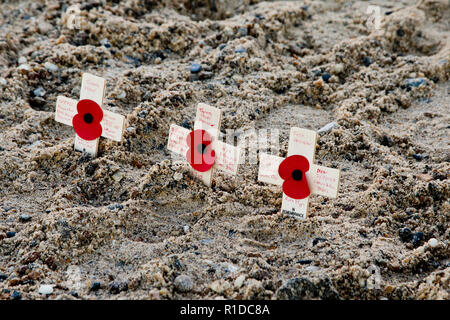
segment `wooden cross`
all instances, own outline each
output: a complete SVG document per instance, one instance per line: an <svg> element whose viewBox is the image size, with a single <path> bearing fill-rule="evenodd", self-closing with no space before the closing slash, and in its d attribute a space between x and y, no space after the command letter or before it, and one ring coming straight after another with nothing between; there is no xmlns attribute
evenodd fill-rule
<svg viewBox="0 0 450 320"><path fill-rule="evenodd" d="M310 190L310 194L315 194L335 198L337 197L340 175L340 170L317 165L313 164L317 137L317 133L314 131L293 127L290 131L290 135L288 149L288 157L295 155L305 156L309 163L309 170L303 174L307 181ZM260 161L258 177L259 181L282 186L285 181L280 176L278 170L280 165L284 159L280 157L263 153L260 153ZM283 191L282 212L304 220L307 215L309 196L302 199L294 199L288 196Z"/></svg>
<svg viewBox="0 0 450 320"><path fill-rule="evenodd" d="M92 100L102 108L105 91L106 80L88 73L84 73L82 77L82 83L80 93L80 100ZM100 124L102 129L101 136L118 142L122 141L125 120L124 116L102 109L103 113L103 118ZM56 121L67 125L73 126L73 118L78 113L77 108L78 101L62 96L58 96L56 105L55 118ZM84 140L77 133L76 135L74 145L75 150L85 152L89 154L93 157L97 157L99 138L92 140Z"/></svg>
<svg viewBox="0 0 450 320"><path fill-rule="evenodd" d="M194 126L194 130L204 130L208 132L212 139L212 149L215 153L215 160L213 165L210 170L203 172L192 170L195 176L204 182L207 186L211 186L213 172L216 168L233 175L237 174L240 158L240 148L230 145L218 140L220 132L220 126L222 115L221 110L203 103L198 103ZM183 127L171 123L167 148L171 151L186 157L189 149L187 142L187 138L191 131Z"/></svg>

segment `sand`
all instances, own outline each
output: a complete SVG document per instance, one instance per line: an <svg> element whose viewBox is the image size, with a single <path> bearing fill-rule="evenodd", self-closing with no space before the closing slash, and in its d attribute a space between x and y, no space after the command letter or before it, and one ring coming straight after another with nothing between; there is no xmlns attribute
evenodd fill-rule
<svg viewBox="0 0 450 320"><path fill-rule="evenodd" d="M71 4L52 1L2 1L0 11L0 299L449 299L449 233L450 11L449 1L301 1L265 2L245 0L83 1L73 30L69 28L70 16L64 13ZM317 130L334 121L336 125L320 134L316 154L316 163L342 170L341 184L337 199L312 195L308 219L304 221L280 214L281 188L257 182L257 164L246 161L236 177L217 172L210 189L192 177L188 163L173 157L166 147L170 123L192 127L197 103L203 102L223 110L222 132L237 130L245 135L254 130L279 130L280 156L286 156L289 129L294 126ZM105 108L127 117L123 143L102 139L98 157L94 159L73 150L74 129L53 120L57 95L78 99L83 71L107 78ZM367 5L380 6L380 25L368 23ZM201 73L190 73L190 64L195 62L202 65Z"/></svg>

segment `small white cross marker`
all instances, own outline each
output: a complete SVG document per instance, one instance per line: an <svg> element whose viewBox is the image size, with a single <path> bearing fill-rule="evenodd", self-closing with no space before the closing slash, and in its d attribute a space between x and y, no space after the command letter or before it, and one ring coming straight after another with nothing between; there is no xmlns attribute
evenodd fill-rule
<svg viewBox="0 0 450 320"><path fill-rule="evenodd" d="M84 73L82 77L82 83L80 93L80 100L92 100L101 108L102 108L104 97L106 80L88 73ZM103 117L100 123L101 127L101 136L121 143L123 134L125 117L121 115L102 109ZM79 101L62 96L58 96L56 105L55 118L56 121L67 125L73 126L73 118L78 114L77 107L78 102ZM96 158L98 150L99 138L92 140L88 140L82 139L77 133L76 135L74 145L75 150L85 152ZM92 122L92 115L89 114L91 119Z"/></svg>
<svg viewBox="0 0 450 320"><path fill-rule="evenodd" d="M303 156L309 161L309 170L305 171L294 177L296 168L292 166L292 177L291 181L295 184L294 180L301 181L306 176L307 184L309 188L310 194L314 194L326 196L333 198L337 197L340 175L340 170L317 165L313 164L317 137L317 133L314 131L293 127L290 131L290 136L288 148L288 158L295 155ZM279 174L279 168L284 159L280 157L263 153L260 153L260 163L259 167L258 180L264 182L282 186L286 181L281 178ZM305 219L307 215L309 196L299 199L295 199L288 196L283 191L282 212L301 219Z"/></svg>
<svg viewBox="0 0 450 320"><path fill-rule="evenodd" d="M207 151L208 153L213 152L215 155L214 162L210 169L204 172L196 171L192 165L193 172L195 176L203 181L207 186L211 185L213 173L213 169L218 169L233 175L237 174L240 156L240 148L230 145L218 140L220 129L220 124L222 116L221 110L203 103L199 103L194 124L194 132L175 124L171 124L170 129L167 148L171 151L186 157L189 150L187 142L188 137L199 130L206 130L211 139L211 147ZM196 152L197 146L202 146L201 140L197 139L190 151ZM201 153L198 157L202 158Z"/></svg>

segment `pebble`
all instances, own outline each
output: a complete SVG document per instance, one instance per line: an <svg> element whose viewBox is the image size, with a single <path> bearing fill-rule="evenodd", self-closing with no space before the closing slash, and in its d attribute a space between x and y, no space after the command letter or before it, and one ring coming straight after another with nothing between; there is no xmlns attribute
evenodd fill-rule
<svg viewBox="0 0 450 320"><path fill-rule="evenodd" d="M418 247L422 241L423 240L423 236L424 236L422 232L418 232L414 234L412 238L412 243L414 247Z"/></svg>
<svg viewBox="0 0 450 320"><path fill-rule="evenodd" d="M11 295L11 299L16 300L21 300L22 298L22 297L21 293L15 290L14 290Z"/></svg>
<svg viewBox="0 0 450 320"><path fill-rule="evenodd" d="M410 241L412 237L412 233L410 229L406 227L399 229L399 236L401 241L404 242L408 242Z"/></svg>
<svg viewBox="0 0 450 320"><path fill-rule="evenodd" d="M39 97L43 97L45 95L46 91L41 87L37 88L33 91L34 96Z"/></svg>
<svg viewBox="0 0 450 320"><path fill-rule="evenodd" d="M7 82L5 78L1 77L0 78L0 85L5 86L7 86Z"/></svg>
<svg viewBox="0 0 450 320"><path fill-rule="evenodd" d="M193 288L193 281L189 276L185 275L180 275L175 278L174 285L177 290L181 292L188 292L192 290Z"/></svg>
<svg viewBox="0 0 450 320"><path fill-rule="evenodd" d="M305 268L307 272L308 271L313 272L320 270L320 268L316 266L309 266Z"/></svg>
<svg viewBox="0 0 450 320"><path fill-rule="evenodd" d="M234 50L234 53L244 53L248 51L243 47L241 46Z"/></svg>
<svg viewBox="0 0 450 320"><path fill-rule="evenodd" d="M49 71L51 72L55 72L59 70L58 66L54 64L49 62L45 62L44 64L44 68Z"/></svg>
<svg viewBox="0 0 450 320"><path fill-rule="evenodd" d="M124 175L124 174L119 171L115 172L117 173L114 173L112 177L114 181L119 182L123 179Z"/></svg>
<svg viewBox="0 0 450 320"><path fill-rule="evenodd" d="M423 158L421 154L413 154L413 158L418 161L421 161Z"/></svg>
<svg viewBox="0 0 450 320"><path fill-rule="evenodd" d="M128 284L125 282L119 282L113 281L110 286L109 291L111 294L117 294L123 291L127 291L128 289Z"/></svg>
<svg viewBox="0 0 450 320"><path fill-rule="evenodd" d="M243 287L241 286L243 285L246 278L245 275L240 275L239 278L238 276L234 282L234 286L237 288Z"/></svg>
<svg viewBox="0 0 450 320"><path fill-rule="evenodd" d="M426 80L423 78L409 78L411 79L406 79L405 82L408 87L417 87L421 85L426 83Z"/></svg>
<svg viewBox="0 0 450 320"><path fill-rule="evenodd" d="M21 216L20 214L19 220L22 222L27 222L31 220L31 217L30 216L26 214L22 214Z"/></svg>
<svg viewBox="0 0 450 320"><path fill-rule="evenodd" d="M175 181L179 181L183 179L183 174L180 172L176 172L173 177Z"/></svg>
<svg viewBox="0 0 450 320"><path fill-rule="evenodd" d="M7 279L7 275L5 274L0 274L0 281L3 281Z"/></svg>
<svg viewBox="0 0 450 320"><path fill-rule="evenodd" d="M336 74L342 73L344 70L344 64L340 63L337 64L332 67L332 70L335 75Z"/></svg>
<svg viewBox="0 0 450 320"><path fill-rule="evenodd" d="M27 64L22 64L20 65L19 65L18 69L17 67L18 71L19 71L24 74L29 72L31 69L29 65Z"/></svg>
<svg viewBox="0 0 450 320"><path fill-rule="evenodd" d="M328 80L331 78L331 74L330 74L326 72L322 75L322 79L326 82L328 83Z"/></svg>
<svg viewBox="0 0 450 320"><path fill-rule="evenodd" d="M363 63L366 67L370 66L373 62L373 61L369 56L368 58L367 56L363 58Z"/></svg>
<svg viewBox="0 0 450 320"><path fill-rule="evenodd" d="M428 242L429 246L433 248L437 247L439 245L439 241L437 239L433 238L431 238Z"/></svg>
<svg viewBox="0 0 450 320"><path fill-rule="evenodd" d="M299 260L296 262L302 265L311 264L312 262L312 260Z"/></svg>
<svg viewBox="0 0 450 320"><path fill-rule="evenodd" d="M100 289L101 287L101 283L99 282L93 282L90 287L91 292L92 291L96 291Z"/></svg>
<svg viewBox="0 0 450 320"><path fill-rule="evenodd" d="M184 232L187 233L189 232L190 227L187 225L186 224L183 228Z"/></svg>
<svg viewBox="0 0 450 320"><path fill-rule="evenodd" d="M10 231L8 232L6 232L6 234L7 238L11 238L15 236L16 234L16 232Z"/></svg>
<svg viewBox="0 0 450 320"><path fill-rule="evenodd" d="M39 288L39 293L45 295L49 295L53 293L53 285L41 285Z"/></svg>
<svg viewBox="0 0 450 320"><path fill-rule="evenodd" d="M329 123L324 126L317 131L319 133L323 133L331 131L332 129L338 127L338 124L336 122L332 122L330 123Z"/></svg>
<svg viewBox="0 0 450 320"><path fill-rule="evenodd" d="M111 46L111 45L108 39L106 38L105 38L101 40L100 43L101 45L107 48L110 48Z"/></svg>
<svg viewBox="0 0 450 320"><path fill-rule="evenodd" d="M202 69L201 65L196 63L192 63L190 66L190 72L195 74L200 72Z"/></svg>
<svg viewBox="0 0 450 320"><path fill-rule="evenodd" d="M25 57L21 56L18 60L18 63L19 65L27 63L27 59Z"/></svg>

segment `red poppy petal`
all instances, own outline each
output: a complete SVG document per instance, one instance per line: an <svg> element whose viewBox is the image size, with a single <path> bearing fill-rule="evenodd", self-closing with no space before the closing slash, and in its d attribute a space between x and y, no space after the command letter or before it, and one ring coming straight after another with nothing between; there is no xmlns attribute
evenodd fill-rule
<svg viewBox="0 0 450 320"><path fill-rule="evenodd" d="M287 179L283 184L282 188L284 193L289 197L295 199L303 199L309 196L310 194L310 190L306 179L303 179L299 181L297 180L291 179Z"/></svg>
<svg viewBox="0 0 450 320"><path fill-rule="evenodd" d="M87 113L91 114L93 118L93 122L97 122L99 123L102 121L103 117L103 112L101 108L95 101L87 99L82 99L84 100L80 100L77 104L77 108L78 114L82 115L83 116Z"/></svg>
<svg viewBox="0 0 450 320"><path fill-rule="evenodd" d="M205 172L211 169L214 164L215 158L215 153L213 149L212 151L211 139L210 135L204 130L193 130L187 137L187 143L189 148L186 154L186 158L194 170L201 172ZM199 152L199 148L202 144L206 146L206 148L203 153Z"/></svg>
<svg viewBox="0 0 450 320"><path fill-rule="evenodd" d="M278 169L279 176L284 180L287 180L292 178L292 172L295 170L299 170L303 172L304 173L309 170L309 163L307 159L303 156L299 155L292 155L283 160L280 165Z"/></svg>
<svg viewBox="0 0 450 320"><path fill-rule="evenodd" d="M208 132L204 130L200 129L198 129L190 132L186 139L188 147L191 147L199 144L200 142L208 146L211 142L211 138Z"/></svg>
<svg viewBox="0 0 450 320"><path fill-rule="evenodd" d="M93 122L91 124L87 124L84 120L82 116L80 114L76 114L73 119L72 122L74 128L77 135L81 138L85 140L94 140L100 137L102 133L102 128L100 124L101 123Z"/></svg>

